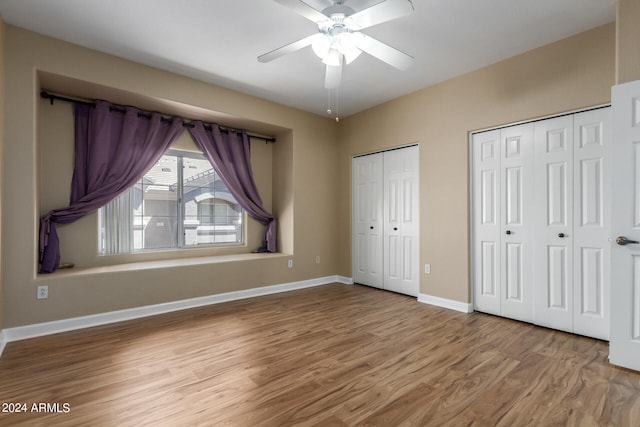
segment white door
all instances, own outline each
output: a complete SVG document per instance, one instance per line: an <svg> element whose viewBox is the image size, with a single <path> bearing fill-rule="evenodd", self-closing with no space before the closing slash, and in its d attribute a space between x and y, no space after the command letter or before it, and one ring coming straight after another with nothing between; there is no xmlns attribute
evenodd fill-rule
<svg viewBox="0 0 640 427"><path fill-rule="evenodd" d="M610 257L611 191L611 108L606 108L574 114L574 191L573 202L574 208L573 231L573 332L605 340L609 340L610 318Z"/></svg>
<svg viewBox="0 0 640 427"><path fill-rule="evenodd" d="M500 271L501 243L502 235L500 213L500 179L501 175L500 164L500 130L496 130L474 134L472 142L473 176L473 254L474 306L476 310L496 315L501 315Z"/></svg>
<svg viewBox="0 0 640 427"><path fill-rule="evenodd" d="M477 310L602 339L609 340L610 298L610 228L611 220L610 197L611 158L610 109L599 109L475 134L472 139L473 273L474 305Z"/></svg>
<svg viewBox="0 0 640 427"><path fill-rule="evenodd" d="M355 282L381 288L383 283L383 253L382 249L383 237L383 222L382 218L383 208L382 180L383 176L383 158L382 153L352 158L353 189L352 187L353 208L353 277Z"/></svg>
<svg viewBox="0 0 640 427"><path fill-rule="evenodd" d="M573 166L573 116L564 116L535 123L535 218L535 284L534 297L535 301L534 322L540 325L570 332L573 331Z"/></svg>
<svg viewBox="0 0 640 427"><path fill-rule="evenodd" d="M419 245L418 184L419 180L418 173L419 157L418 146L384 152L383 169L384 194L383 199L384 234L383 254L384 264L383 269L384 273L383 288L389 290L418 297L419 290L419 260L418 255Z"/></svg>
<svg viewBox="0 0 640 427"><path fill-rule="evenodd" d="M501 129L501 177L500 182L502 231L501 264L501 311L503 316L524 321L532 321L533 301L533 229L534 223L533 200L534 179L533 164L533 123Z"/></svg>
<svg viewBox="0 0 640 427"><path fill-rule="evenodd" d="M640 245L636 242L640 240L640 80L615 86L612 90L613 144L612 236L614 243L612 247L610 359L611 363L640 371Z"/></svg>

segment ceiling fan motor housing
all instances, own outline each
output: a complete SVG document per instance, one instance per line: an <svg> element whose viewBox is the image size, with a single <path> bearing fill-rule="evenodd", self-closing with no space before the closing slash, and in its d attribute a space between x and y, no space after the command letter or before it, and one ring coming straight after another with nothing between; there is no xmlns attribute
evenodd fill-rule
<svg viewBox="0 0 640 427"><path fill-rule="evenodd" d="M345 16L349 16L355 13L353 9L349 7L344 5L343 2L335 2L334 5L328 7L322 10L321 13L329 17L333 14L341 14Z"/></svg>

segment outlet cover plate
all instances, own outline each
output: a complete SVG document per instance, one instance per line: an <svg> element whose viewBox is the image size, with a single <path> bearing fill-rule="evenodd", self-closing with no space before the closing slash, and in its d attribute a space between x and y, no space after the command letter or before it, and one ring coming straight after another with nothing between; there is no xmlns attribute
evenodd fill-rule
<svg viewBox="0 0 640 427"><path fill-rule="evenodd" d="M42 285L37 287L37 299L47 299L48 297L48 286L44 285Z"/></svg>

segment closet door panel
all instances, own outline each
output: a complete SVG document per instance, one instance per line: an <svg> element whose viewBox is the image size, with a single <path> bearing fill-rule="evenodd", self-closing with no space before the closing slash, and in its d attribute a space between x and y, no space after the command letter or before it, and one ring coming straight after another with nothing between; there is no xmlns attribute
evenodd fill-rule
<svg viewBox="0 0 640 427"><path fill-rule="evenodd" d="M532 321L533 303L532 285L533 265L533 190L534 186L533 171L533 124L526 124L502 129L500 133L500 147L501 157L500 161L501 181L500 185L501 203L501 283L501 314L506 317L526 321Z"/></svg>
<svg viewBox="0 0 640 427"><path fill-rule="evenodd" d="M610 116L611 110L607 108L580 113L574 116L574 157L575 167L574 204L575 208L574 229L575 264L574 269L574 332L602 339L609 340L610 268L610 199L610 165L611 157Z"/></svg>
<svg viewBox="0 0 640 427"><path fill-rule="evenodd" d="M352 162L353 184L353 272L354 282L381 288L383 281L383 253L382 249L383 243L383 224L382 217L383 197L382 190L383 168L383 159L381 154L355 157Z"/></svg>
<svg viewBox="0 0 640 427"><path fill-rule="evenodd" d="M418 146L384 152L383 171L385 216L384 221L384 272L383 287L392 291L417 296L419 291L418 224L418 179L419 157Z"/></svg>
<svg viewBox="0 0 640 427"><path fill-rule="evenodd" d="M510 167L505 169L505 184L506 188L505 201L505 225L513 227L523 226L522 218L523 214L523 170L522 166L517 166L515 167Z"/></svg>
<svg viewBox="0 0 640 427"><path fill-rule="evenodd" d="M545 292L547 299L544 303L546 309L559 310L566 313L570 309L568 299L569 287L568 274L570 270L568 255L568 251L566 246L557 246L547 245L547 275L546 288Z"/></svg>
<svg viewBox="0 0 640 427"><path fill-rule="evenodd" d="M537 122L535 126L536 215L535 296L534 322L544 326L567 331L573 331L573 177L573 119L571 115Z"/></svg>
<svg viewBox="0 0 640 427"><path fill-rule="evenodd" d="M524 289L523 288L523 266L524 262L523 257L523 248L521 243L507 243L506 246L505 256L506 262L506 283L504 299L511 302L519 303L523 302Z"/></svg>
<svg viewBox="0 0 640 427"><path fill-rule="evenodd" d="M479 311L497 315L501 315L501 297L500 288L501 266L501 236L500 205L500 130L473 134L472 147L473 153L473 198L472 202L474 235L472 244L474 254L473 269L474 309Z"/></svg>

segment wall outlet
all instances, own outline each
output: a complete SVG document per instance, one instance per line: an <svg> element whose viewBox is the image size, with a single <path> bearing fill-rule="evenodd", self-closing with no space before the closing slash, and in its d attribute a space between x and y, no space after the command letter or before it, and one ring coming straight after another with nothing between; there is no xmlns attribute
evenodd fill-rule
<svg viewBox="0 0 640 427"><path fill-rule="evenodd" d="M288 268L293 268L293 260L291 259L289 259L287 263Z"/></svg>
<svg viewBox="0 0 640 427"><path fill-rule="evenodd" d="M424 270L425 274L431 274L431 265L429 264L425 264Z"/></svg>
<svg viewBox="0 0 640 427"><path fill-rule="evenodd" d="M47 299L48 297L48 287L47 285L37 286L37 299Z"/></svg>
<svg viewBox="0 0 640 427"><path fill-rule="evenodd" d="M320 256L316 256L315 260L316 264L320 264Z"/></svg>

